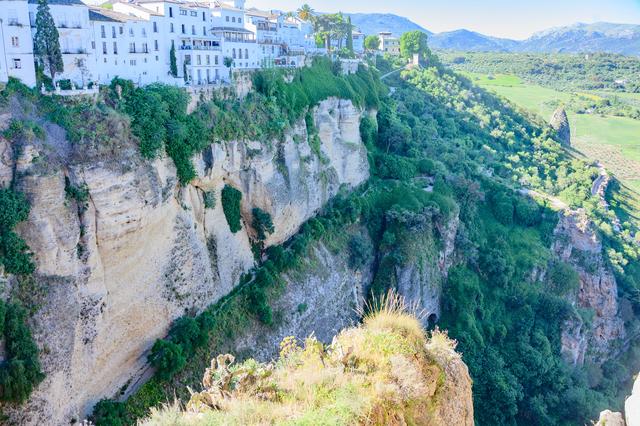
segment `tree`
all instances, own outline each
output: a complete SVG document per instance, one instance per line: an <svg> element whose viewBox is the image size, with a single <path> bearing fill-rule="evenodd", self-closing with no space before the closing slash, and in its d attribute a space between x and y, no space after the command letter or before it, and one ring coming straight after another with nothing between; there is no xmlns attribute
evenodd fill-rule
<svg viewBox="0 0 640 426"><path fill-rule="evenodd" d="M253 218L253 227L256 232L257 239L260 241L264 241L268 235L274 232L274 226L270 214L259 208L255 208L252 210Z"/></svg>
<svg viewBox="0 0 640 426"><path fill-rule="evenodd" d="M351 22L351 18L352 17L348 16L346 26L347 24L347 29L346 48L352 53L354 53L353 40L353 27Z"/></svg>
<svg viewBox="0 0 640 426"><path fill-rule="evenodd" d="M157 340L153 346L149 358L150 363L157 369L157 373L160 378L167 380L171 378L179 371L183 369L186 364L186 359L181 347L175 343L167 340Z"/></svg>
<svg viewBox="0 0 640 426"><path fill-rule="evenodd" d="M36 32L34 40L34 50L37 57L44 67L49 73L50 77L55 81L55 75L64 71L64 67L59 40L59 35L54 21L50 13L49 7L46 0L38 0L38 4L36 18Z"/></svg>
<svg viewBox="0 0 640 426"><path fill-rule="evenodd" d="M170 73L174 78L178 76L176 52L175 46L172 40L172 43L170 51Z"/></svg>
<svg viewBox="0 0 640 426"><path fill-rule="evenodd" d="M404 33L401 37L400 42L400 46L401 56L408 59L412 57L415 54L424 54L428 53L427 35L421 31L416 30Z"/></svg>
<svg viewBox="0 0 640 426"><path fill-rule="evenodd" d="M314 10L307 4L302 5L297 11L298 17L303 20L308 21L312 20L312 19L314 15Z"/></svg>
<svg viewBox="0 0 640 426"><path fill-rule="evenodd" d="M366 36L364 43L365 49L369 50L370 51L375 51L379 49L380 45L380 39L377 35Z"/></svg>

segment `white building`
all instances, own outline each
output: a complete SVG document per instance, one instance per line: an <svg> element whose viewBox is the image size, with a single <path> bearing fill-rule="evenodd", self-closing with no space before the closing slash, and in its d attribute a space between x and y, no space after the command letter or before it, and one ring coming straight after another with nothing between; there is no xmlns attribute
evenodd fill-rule
<svg viewBox="0 0 640 426"><path fill-rule="evenodd" d="M118 77L131 80L138 85L144 85L156 82L168 83L168 71L160 61L160 55L161 37L155 15L148 19L138 17L100 8L90 8L90 21L93 33L92 40L96 71L95 80L102 84L109 84L114 77Z"/></svg>
<svg viewBox="0 0 640 426"><path fill-rule="evenodd" d="M243 0L236 0L233 5L221 2L215 2L211 4L212 26L213 33L222 39L223 53L225 57L230 58L233 62L232 69L253 69L260 68L262 63L262 58L259 52L256 40L256 34L245 27L245 13Z"/></svg>
<svg viewBox="0 0 640 426"><path fill-rule="evenodd" d="M29 8L26 0L0 0L0 82L7 82L9 77L14 77L19 79L25 84L31 87L36 86L35 68L31 30L29 23Z"/></svg>
<svg viewBox="0 0 640 426"><path fill-rule="evenodd" d="M89 8L79 0L48 0L49 9L58 30L64 68L63 72L55 76L56 80L69 80L80 87L94 80L96 72L91 41L93 37L89 21ZM36 0L29 0L29 17L32 29L32 34L35 38L36 29L35 24L38 4Z"/></svg>
<svg viewBox="0 0 640 426"><path fill-rule="evenodd" d="M380 32L379 34L380 42L380 46L379 48L384 54L388 54L394 56L400 56L400 41L396 36L395 38L391 32Z"/></svg>
<svg viewBox="0 0 640 426"><path fill-rule="evenodd" d="M164 73L164 83L179 84L201 85L229 79L228 69L224 65L224 56L222 50L222 38L212 30L212 19L209 7L204 4L183 2L172 0L141 0L134 3L115 3L113 7L114 11L151 20L152 32L158 31L158 61ZM172 45L176 48L177 76L183 80L183 84L170 75L170 53Z"/></svg>
<svg viewBox="0 0 640 426"><path fill-rule="evenodd" d="M246 10L245 19L245 27L256 34L256 40L258 47L258 53L261 59L259 64L263 68L269 68L275 66L277 62L283 55L283 45L281 37L278 31L277 15L270 12L261 11L256 9Z"/></svg>

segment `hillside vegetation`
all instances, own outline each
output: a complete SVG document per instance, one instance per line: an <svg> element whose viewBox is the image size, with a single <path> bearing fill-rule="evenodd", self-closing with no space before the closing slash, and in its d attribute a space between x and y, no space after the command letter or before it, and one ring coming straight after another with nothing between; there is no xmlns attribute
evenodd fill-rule
<svg viewBox="0 0 640 426"><path fill-rule="evenodd" d="M147 426L194 425L261 425L306 424L310 425L397 424L472 424L470 397L471 384L458 354L454 351L455 343L439 330L427 334L418 320L397 296L391 294L365 315L362 325L342 331L326 346L311 336L301 343L291 336L280 342L280 359L264 364L251 359L236 364L233 355L221 355L213 359L202 380L203 390L192 395L184 410L177 404L153 411L150 418L140 424ZM443 405L459 407L459 417L451 418ZM460 377L456 389L449 382L453 370Z"/></svg>
<svg viewBox="0 0 640 426"><path fill-rule="evenodd" d="M371 167L371 179L351 193L344 190L290 240L279 246L269 247L231 293L197 315L187 315L174 322L168 336L155 342L148 358L156 374L125 401L118 394L96 405L93 418L97 425L130 425L149 416L149 409L177 399L185 403L192 398L186 387L206 393L212 383L199 383L212 354L224 352L229 343L258 325L269 331L284 319L271 306L287 291L282 275L310 267L306 262L317 242L332 247L353 265L372 264L370 290L374 299L400 286L399 271L423 259L435 265L447 238L454 238L455 252L442 284L442 314L438 324L456 340L472 376L476 424L583 424L607 407L618 408L640 356L638 341L627 342L605 362L589 364L587 368L568 366L561 354L561 333L566 320L580 318L586 325L596 312L575 308L579 284L575 268L555 257L551 248L559 216L548 199L558 200L572 209L583 209L602 240L606 264L616 275L619 297L627 305L625 325L633 336L640 328L640 270L637 226L629 221L623 234L614 231L613 217L590 192L599 169L564 150L554 133L540 118L517 109L429 57L429 66L404 71L384 81L395 89L389 92L378 76L399 66L382 59L346 78L327 59L291 75L276 69L255 74L255 91L244 99L222 98L202 103L188 115L183 91L157 84L143 89L116 79L97 104L37 98L35 93L21 94L34 99L41 114L66 128L73 143L88 153L119 148L110 133L131 134L141 155L148 160L167 154L175 162L182 185L187 186L195 175L192 156L211 143L244 138L271 144L298 120L305 120L312 149L317 130L310 110L321 100L331 97L347 98L373 114L364 116L359 126ZM291 382L280 384L285 397L300 418L352 420L379 406L384 398L376 390L364 393L342 381L331 368L321 374L314 367L321 358L331 367L342 368L331 351L311 341L303 347L293 346L271 370L290 373ZM373 380L387 380L390 355L420 354L412 368L431 366L429 355L416 349L424 343L421 329L412 321L406 335L373 316L357 331L346 331L342 338L354 339L369 349L354 354L355 365L369 365L372 376L353 378L360 387L374 389ZM399 411L382 410L375 420L385 423L387 413L400 413L408 423L432 412L413 408L428 407L431 402L411 393L397 400ZM239 388L237 396L255 403L256 411L277 422L282 416L269 400L257 402L255 388ZM237 230L241 194L229 189L221 200L227 224ZM328 391L297 394L297 384L310 370L329 381ZM259 375L269 367L238 359L239 372ZM269 233L269 218L256 214L260 230ZM231 418L238 415L236 398L225 408ZM301 409L308 402L316 402L330 411ZM522 195L523 189L546 195L536 200ZM156 415L176 416L189 423L175 408ZM68 190L71 196L82 198L82 190ZM448 235L451 223L458 225L455 236ZM369 347L368 332L379 346ZM122 126L107 126L115 116ZM217 421L222 413L207 413Z"/></svg>

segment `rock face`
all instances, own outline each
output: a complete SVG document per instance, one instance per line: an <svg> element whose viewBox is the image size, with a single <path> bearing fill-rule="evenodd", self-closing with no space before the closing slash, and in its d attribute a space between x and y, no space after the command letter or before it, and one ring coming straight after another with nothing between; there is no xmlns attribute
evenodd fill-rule
<svg viewBox="0 0 640 426"><path fill-rule="evenodd" d="M576 306L593 312L593 318L588 325L581 317L575 317L566 322L562 335L562 351L567 361L574 365L581 365L588 359L599 364L612 356L614 343L625 336L624 323L618 315L618 300L617 285L614 275L605 263L602 254L602 245L587 219L579 212L562 216L554 233L556 239L553 249L559 259L572 265L579 274L580 288L572 301Z"/></svg>
<svg viewBox="0 0 640 426"><path fill-rule="evenodd" d="M420 232L413 233L411 238L407 238L407 242L414 247L407 250L410 254L402 266L396 267L397 293L404 297L407 302L413 304L423 311L424 315L423 321L425 326L430 322L435 323L440 318L441 296L442 285L454 260L455 242L459 224L459 215L456 211L452 217L448 219L438 232L437 240L433 234L433 230L430 226Z"/></svg>
<svg viewBox="0 0 640 426"><path fill-rule="evenodd" d="M29 220L18 229L32 250L37 264L36 280L47 283L48 295L34 319L33 330L42 352L42 362L47 376L26 406L11 414L15 424L65 424L83 417L97 400L111 396L146 370L146 352L156 339L165 335L172 321L186 313L196 313L233 290L241 274L254 265L250 239L251 209L258 206L272 215L275 228L266 245L277 244L292 236L304 221L313 216L342 186L355 187L369 177L367 157L359 132L360 111L349 101L328 98L313 110L321 144L317 153L310 146L303 120L281 141L235 141L212 146L194 161L200 176L190 185L179 187L172 161L162 158L151 164L125 157L111 162L52 162L44 168L36 159L55 145L65 145L65 140L52 140L52 131L45 143L36 143L23 149L16 167L17 184L33 205ZM235 234L230 232L219 197L223 186L231 185L242 191L243 230ZM89 196L85 204L65 197L65 179L73 185L86 185ZM216 200L214 208L205 208L204 192L214 193ZM353 288L348 299L335 302L350 304L358 301ZM336 271L335 285L339 287L347 278ZM321 286L320 282L308 282L307 287Z"/></svg>
<svg viewBox="0 0 640 426"><path fill-rule="evenodd" d="M595 426L625 426L625 422L623 418L621 413L611 412L610 410L606 410L600 413L599 419Z"/></svg>
<svg viewBox="0 0 640 426"><path fill-rule="evenodd" d="M550 125L557 133L559 139L562 144L566 146L571 146L571 132L568 117L564 108L560 107L555 110L552 116L550 121Z"/></svg>
<svg viewBox="0 0 640 426"><path fill-rule="evenodd" d="M280 343L285 337L292 336L302 340L312 335L324 343L330 343L333 337L346 327L353 326L358 319L357 311L363 306L373 274L373 258L369 259L364 266L354 269L350 267L343 251L331 251L323 243L316 243L302 266L284 276L286 289L271 308L282 318L274 328L258 324L252 329L248 330L229 346L229 350L235 354L247 354L260 361L268 361L277 357ZM350 232L368 238L366 228L357 227Z"/></svg>

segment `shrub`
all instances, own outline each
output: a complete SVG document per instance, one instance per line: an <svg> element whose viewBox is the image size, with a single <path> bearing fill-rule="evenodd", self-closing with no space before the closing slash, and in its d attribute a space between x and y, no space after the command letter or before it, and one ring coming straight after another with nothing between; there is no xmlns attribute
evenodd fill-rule
<svg viewBox="0 0 640 426"><path fill-rule="evenodd" d="M274 228L270 214L266 212L259 208L255 208L252 210L253 218L253 227L256 232L258 241L264 241L268 235L274 232Z"/></svg>
<svg viewBox="0 0 640 426"><path fill-rule="evenodd" d="M215 192L213 191L204 192L203 198L204 200L204 205L206 209L214 209L216 204L216 199Z"/></svg>
<svg viewBox="0 0 640 426"><path fill-rule="evenodd" d="M186 359L181 347L175 343L167 340L157 340L153 346L149 358L150 363L157 369L158 378L159 377L164 380L169 380L178 372L182 370L186 364Z"/></svg>
<svg viewBox="0 0 640 426"><path fill-rule="evenodd" d="M26 244L14 231L15 226L19 223L26 220L28 217L30 207L27 201L22 194L9 189L0 189L0 262L4 267L7 272L14 274L29 274L34 271L35 265L32 261Z"/></svg>
<svg viewBox="0 0 640 426"><path fill-rule="evenodd" d="M126 405L123 403L107 399L101 399L95 406L93 411L92 420L96 426L124 426L130 424L127 417Z"/></svg>
<svg viewBox="0 0 640 426"><path fill-rule="evenodd" d="M361 235L355 235L350 238L348 245L349 251L349 266L352 268L357 269L365 265L372 255L372 245L369 239Z"/></svg>
<svg viewBox="0 0 640 426"><path fill-rule="evenodd" d="M226 220L232 233L236 233L242 229L241 220L241 203L242 193L238 190L226 184L222 191L221 198L222 205Z"/></svg>

